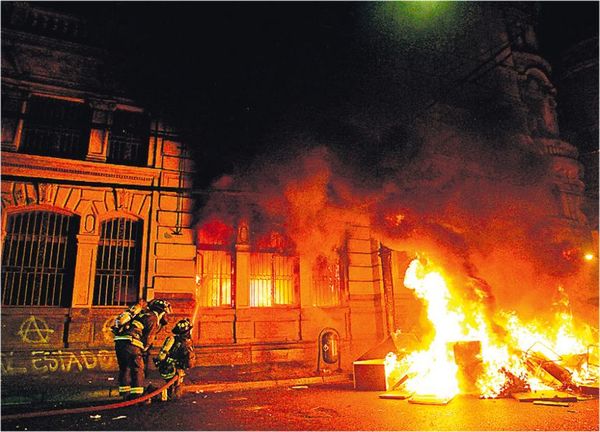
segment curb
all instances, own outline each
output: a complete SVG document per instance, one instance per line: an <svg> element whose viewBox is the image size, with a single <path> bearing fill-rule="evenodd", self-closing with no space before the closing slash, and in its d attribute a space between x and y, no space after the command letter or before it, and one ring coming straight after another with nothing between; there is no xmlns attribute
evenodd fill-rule
<svg viewBox="0 0 600 432"><path fill-rule="evenodd" d="M352 374L341 374L339 375L287 379L275 380L258 381L242 382L226 382L214 384L194 384L186 385L181 389L185 392L194 392L198 393L207 392L228 392L288 386L301 385L330 384L335 383L352 382Z"/></svg>
<svg viewBox="0 0 600 432"><path fill-rule="evenodd" d="M314 385L352 382L352 374L334 374L336 375L298 378L258 381L241 381L223 382L212 384L184 384L181 390L185 393L207 393L234 392L238 391L301 385ZM109 402L113 402L120 399L117 388L112 387L110 388L87 391L79 391L64 395L59 398L45 397L40 396L36 397L12 396L2 397L2 407L20 407L41 403L49 404L70 402L71 403L82 403L101 400Z"/></svg>

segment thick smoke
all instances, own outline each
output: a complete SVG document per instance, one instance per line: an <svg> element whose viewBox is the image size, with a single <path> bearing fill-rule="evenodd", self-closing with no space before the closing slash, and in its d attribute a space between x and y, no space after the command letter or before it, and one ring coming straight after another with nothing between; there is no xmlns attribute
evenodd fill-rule
<svg viewBox="0 0 600 432"><path fill-rule="evenodd" d="M530 147L530 143L516 135L502 136L492 139L482 134L424 119L415 136L419 137L418 150L409 158L395 150L383 154L379 161L385 161L385 167L368 166L359 157L353 158L304 135L278 151L263 155L242 172L221 179L216 186L251 192L249 202L256 219L265 222L254 231L277 225L293 241L299 254L311 260L320 255L331 256L344 240L348 223L370 225L373 237L392 249L426 257L445 269L454 286L462 289L465 298L478 298L486 303L492 313L495 307L518 311L523 316L545 312L550 316L559 285L575 298L581 290L583 269L580 259L570 259L564 252L582 247L577 242L552 229L553 217L559 209L549 173L548 158ZM205 208L206 213L218 214L225 205L221 194L216 193ZM415 147L415 143L397 142L397 146ZM228 211L248 214L248 208Z"/></svg>

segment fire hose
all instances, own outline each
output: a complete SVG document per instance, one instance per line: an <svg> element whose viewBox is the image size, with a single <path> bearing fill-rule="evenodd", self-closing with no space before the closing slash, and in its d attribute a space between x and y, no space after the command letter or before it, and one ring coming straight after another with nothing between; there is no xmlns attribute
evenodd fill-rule
<svg viewBox="0 0 600 432"><path fill-rule="evenodd" d="M98 406L94 406L74 408L67 408L63 409L23 413L8 415L2 415L2 420L16 420L28 418L62 415L78 414L93 411L103 411L126 407L145 402L159 394L173 385L179 378L179 374L177 374L167 382L166 382L164 386L155 390L136 399Z"/></svg>

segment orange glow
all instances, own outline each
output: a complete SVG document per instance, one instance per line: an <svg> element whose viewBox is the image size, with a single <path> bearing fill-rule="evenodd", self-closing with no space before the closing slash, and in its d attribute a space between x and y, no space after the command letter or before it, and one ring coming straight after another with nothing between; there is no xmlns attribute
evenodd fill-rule
<svg viewBox="0 0 600 432"><path fill-rule="evenodd" d="M584 259L587 261L592 261L594 258L594 254L590 253L586 253L584 256Z"/></svg>
<svg viewBox="0 0 600 432"><path fill-rule="evenodd" d="M400 359L388 354L386 361L386 371L388 378L398 369L407 370L408 379L403 387L411 393L433 395L440 398L451 398L469 386L464 381L466 376L482 398L493 398L501 396L512 386L520 386L520 391L557 388L566 384L543 369L544 363L553 362L560 366L565 382L566 377L574 384L582 384L598 378L598 367L588 363L586 354L590 346L598 342L591 327L575 323L571 313L568 298L563 288L558 286L553 323L539 322L523 323L514 311L499 311L494 316L494 325L500 325L506 332L502 337L492 330L493 326L483 303L476 300L468 300L448 284L441 270L416 258L410 264L405 274L404 285L423 301L427 309L427 316L435 332L431 341L426 349L411 353ZM459 366L462 360L463 371Z"/></svg>

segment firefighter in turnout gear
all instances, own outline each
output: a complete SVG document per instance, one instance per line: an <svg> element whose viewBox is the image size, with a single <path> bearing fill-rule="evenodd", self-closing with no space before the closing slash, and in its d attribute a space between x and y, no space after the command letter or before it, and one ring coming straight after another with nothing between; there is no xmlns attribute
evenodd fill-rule
<svg viewBox="0 0 600 432"><path fill-rule="evenodd" d="M146 309L141 311L119 329L114 336L116 356L119 367L119 392L121 396L131 399L141 396L144 392L144 355L151 347L160 328L168 323L166 316L171 313L171 306L167 301L155 299L149 302Z"/></svg>
<svg viewBox="0 0 600 432"><path fill-rule="evenodd" d="M173 335L166 338L158 355L154 360L154 362L162 377L167 381L178 375L179 377L172 387L164 391L161 396L161 400L174 399L180 395L181 387L185 374L184 370L192 367L195 359L191 335L193 324L187 317L177 322L172 331Z"/></svg>

